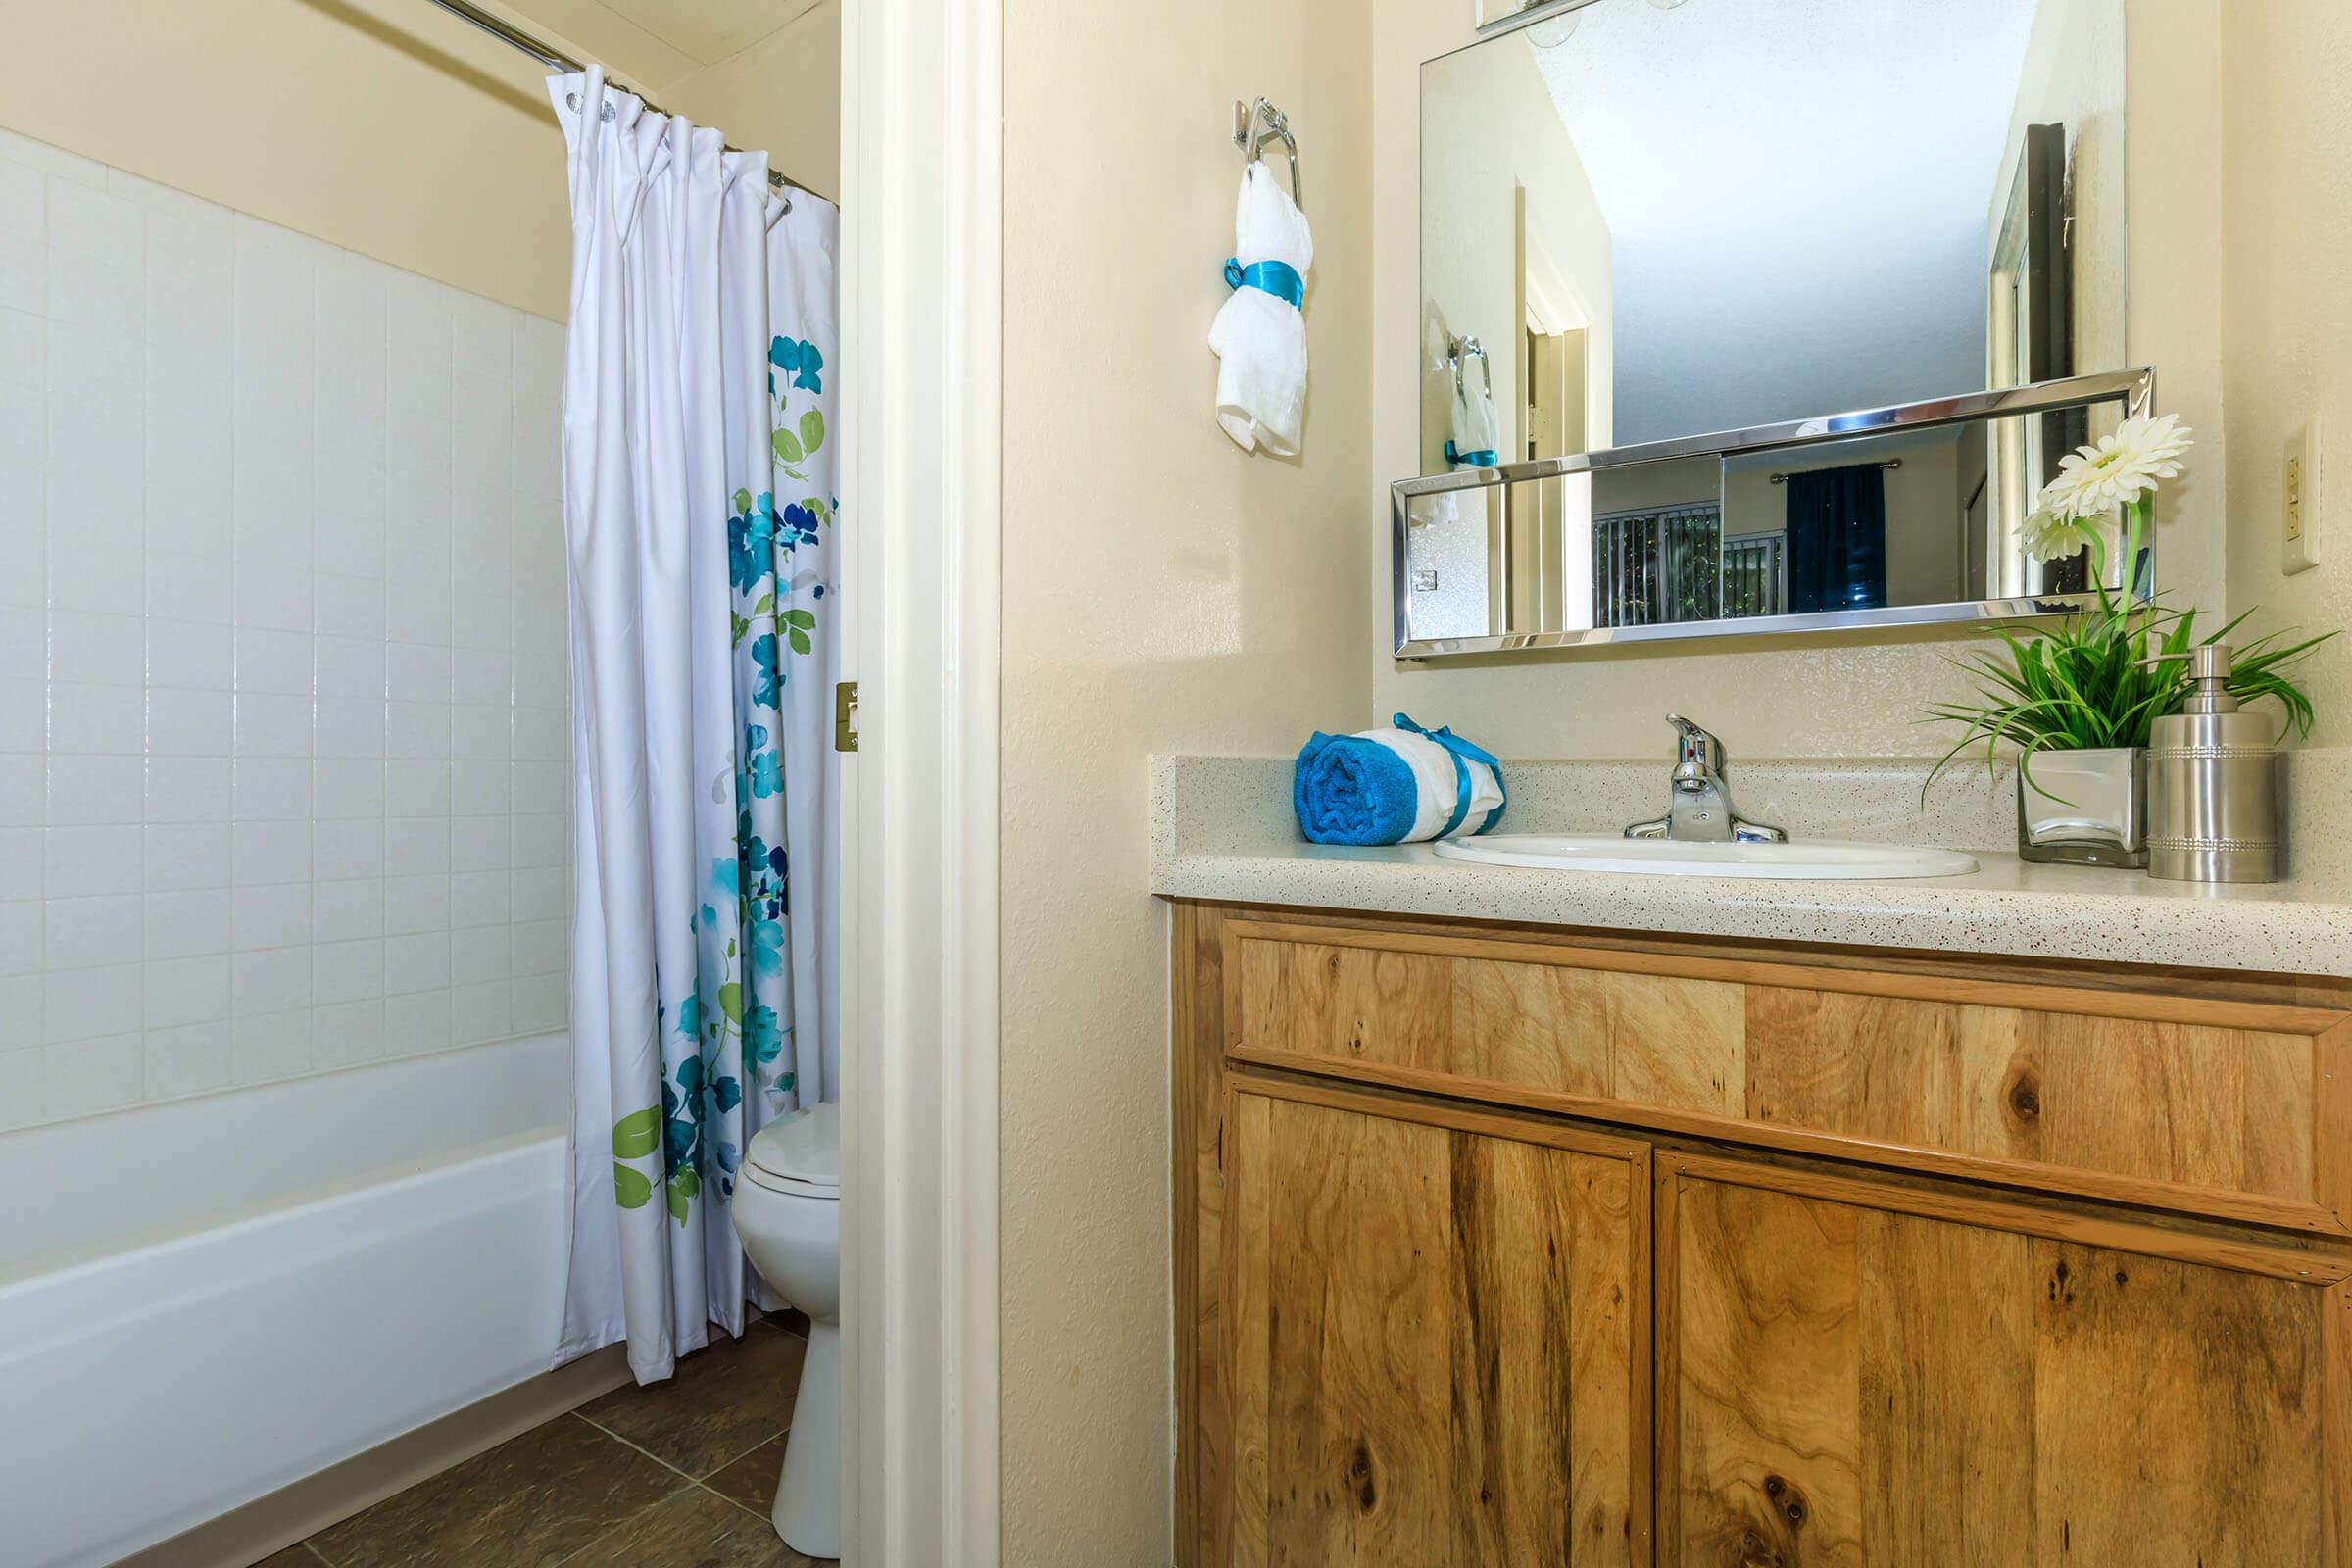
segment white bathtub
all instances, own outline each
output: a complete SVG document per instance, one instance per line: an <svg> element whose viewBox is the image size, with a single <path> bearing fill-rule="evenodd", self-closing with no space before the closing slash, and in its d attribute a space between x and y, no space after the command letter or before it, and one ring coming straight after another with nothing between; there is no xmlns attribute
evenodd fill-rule
<svg viewBox="0 0 2352 1568"><path fill-rule="evenodd" d="M96 1568L546 1370L558 1334L565 1261L569 1046L560 1035L506 1042L0 1136L0 1514L9 1568Z"/></svg>

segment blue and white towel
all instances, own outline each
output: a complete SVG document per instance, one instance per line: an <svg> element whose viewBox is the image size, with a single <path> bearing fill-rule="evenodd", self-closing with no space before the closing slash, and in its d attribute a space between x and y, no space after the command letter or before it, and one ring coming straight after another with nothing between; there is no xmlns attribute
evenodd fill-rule
<svg viewBox="0 0 2352 1568"><path fill-rule="evenodd" d="M1491 754L1442 728L1429 732L1398 712L1391 729L1337 736L1316 732L1298 756L1294 778L1294 806L1303 833L1312 842L1356 845L1384 845L1488 832L1499 820L1507 801L1498 761Z"/></svg>
<svg viewBox="0 0 2352 1568"><path fill-rule="evenodd" d="M1304 283L1313 262L1313 236L1304 216L1263 164L1253 161L1246 165L1237 202L1236 250L1226 265L1226 280L1232 289L1212 323L1208 342L1220 359L1215 416L1226 433L1246 451L1260 450L1278 456L1296 456L1301 443L1308 369L1303 317Z"/></svg>

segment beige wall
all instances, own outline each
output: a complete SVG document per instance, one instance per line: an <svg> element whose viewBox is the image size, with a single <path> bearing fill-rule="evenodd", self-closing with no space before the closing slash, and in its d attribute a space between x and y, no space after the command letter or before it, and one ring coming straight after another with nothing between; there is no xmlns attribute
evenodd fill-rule
<svg viewBox="0 0 2352 1568"><path fill-rule="evenodd" d="M1445 363L1449 338L1479 337L1489 356L1500 451L1507 462L1526 453L1522 386L1526 315L1519 234L1523 191L1527 245L1540 250L1547 282L1573 295L1587 333L1586 420L1592 444L1607 445L1612 410L1613 320L1610 235L1574 144L1524 39L1448 60L1438 78L1447 108L1418 157L1430 175L1423 183L1430 220L1421 248L1421 471L1444 473L1454 379Z"/></svg>
<svg viewBox="0 0 2352 1568"><path fill-rule="evenodd" d="M1002 997L1004 1561L1128 1566L1168 1560L1171 1420L1166 912L1145 894L1148 754L1159 751L1289 753L1312 727L1359 727L1366 715L1365 497L1370 275L1366 14L1350 0L1221 0L1187 7L1008 0L1005 30ZM1240 161L1228 138L1231 102L1263 93L1290 114L1319 253L1309 292L1310 401L1299 462L1244 455L1211 422L1216 367L1204 337L1221 299Z"/></svg>
<svg viewBox="0 0 2352 1568"><path fill-rule="evenodd" d="M2116 214L2125 202L2127 106L2115 97L2127 85L2115 60L2125 41L2115 37L2109 5L2073 0L2041 0L2033 20L2024 68L1998 173L1987 195L1987 257L1996 252L2029 124L2058 122L2066 126L2072 208L2074 365L2082 373L2123 368L2127 329L2127 266L2112 242L2128 228L2131 213Z"/></svg>
<svg viewBox="0 0 2352 1568"><path fill-rule="evenodd" d="M1691 653L1665 646L1415 667L1389 658L1388 482L1412 471L1417 456L1417 285L1411 265L1383 265L1374 276L1372 441L1362 526L1376 548L1361 582L1379 632L1371 653L1374 714L1401 709L1430 723L1445 722L1505 756L1648 759L1665 754L1665 710L1692 711L1744 757L1921 756L1929 734L1915 723L1921 703L1961 693L1963 679L1947 661L1972 641L1950 633L1912 632L1865 642L1811 638L1708 645ZM2169 590L2186 602L2220 603L2223 576L2225 498L2221 355L2221 0L2129 0L2129 150L2131 358L2159 366L2161 403L2198 430L2195 473L2176 487L2160 525L2160 571ZM1375 0L1373 37L1374 250L1384 258L1412 258L1417 245L1418 66L1421 61L1470 41L1470 16L1458 0ZM2305 116L2330 99L2303 102Z"/></svg>
<svg viewBox="0 0 2352 1568"><path fill-rule="evenodd" d="M18 0L0 6L0 125L548 319L566 318L569 242L563 143L536 63L417 0ZM528 0L509 11L562 50L608 63L617 76L693 119L720 124L738 146L790 142L776 163L830 196L838 170L838 0L830 0L728 63L705 68L591 0ZM763 103L743 78L749 67L768 73L774 88Z"/></svg>
<svg viewBox="0 0 2352 1568"><path fill-rule="evenodd" d="M673 111L723 129L734 145L768 150L772 167L819 194L838 201L841 117L841 0L821 1L725 61L700 70L659 90L659 101Z"/></svg>
<svg viewBox="0 0 2352 1568"><path fill-rule="evenodd" d="M80 0L74 5L17 4L7 7L0 58L0 125L545 318L564 318L569 246L562 134L552 120L537 65L416 0Z"/></svg>
<svg viewBox="0 0 2352 1568"><path fill-rule="evenodd" d="M2343 264L2352 249L2352 31L2335 0L2265 0L2229 6L2224 48L2226 122L2223 194L2227 419L2232 461L2229 470L2230 612L2262 607L2253 627L2296 625L2315 631L2352 626L2352 297L2344 288ZM2325 547L2319 566L2289 578L2279 573L2282 447L2289 430L2316 415L2324 432L2317 501ZM2309 686L2321 713L2313 744L2352 745L2352 648L2341 639L2314 659Z"/></svg>

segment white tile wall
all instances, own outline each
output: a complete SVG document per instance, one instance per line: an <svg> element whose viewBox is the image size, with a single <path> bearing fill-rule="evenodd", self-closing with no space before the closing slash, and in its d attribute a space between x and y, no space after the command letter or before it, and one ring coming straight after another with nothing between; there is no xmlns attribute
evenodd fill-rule
<svg viewBox="0 0 2352 1568"><path fill-rule="evenodd" d="M556 325L0 131L0 1130L564 1025L568 866L567 710L559 449L562 332Z"/></svg>

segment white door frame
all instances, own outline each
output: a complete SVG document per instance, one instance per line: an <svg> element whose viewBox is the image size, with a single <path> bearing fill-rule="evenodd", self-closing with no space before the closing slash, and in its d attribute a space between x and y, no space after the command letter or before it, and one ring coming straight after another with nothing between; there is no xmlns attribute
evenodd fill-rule
<svg viewBox="0 0 2352 1568"><path fill-rule="evenodd" d="M1001 0L843 0L843 256L845 677L859 681L861 750L844 763L842 1061L844 1072L844 1551L853 1568L993 1568L998 1560L998 746L1001 287Z"/></svg>

